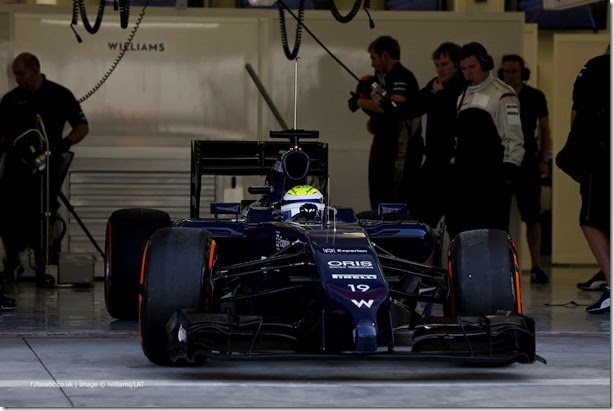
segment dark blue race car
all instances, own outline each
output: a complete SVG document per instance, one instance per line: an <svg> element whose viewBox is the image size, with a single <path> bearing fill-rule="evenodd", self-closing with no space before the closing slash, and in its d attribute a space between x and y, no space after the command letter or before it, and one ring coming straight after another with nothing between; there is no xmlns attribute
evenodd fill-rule
<svg viewBox="0 0 614 411"><path fill-rule="evenodd" d="M137 208L114 211L107 223L105 263L105 293L107 309L113 318L138 320L142 348L149 361L162 365L199 363L208 358L255 359L317 358L442 360L472 363L499 364L546 362L535 353L534 321L522 314L519 270L515 246L506 232L495 230L477 230L460 233L450 243L447 263L432 264L442 242L427 225L411 219L402 204L382 204L377 212L355 213L351 208L333 207L327 202L328 145L318 142L299 142L303 139L317 137L317 131L289 130L270 134L290 141L192 141L190 219L172 221L165 211ZM210 205L211 218L199 218L201 178L205 175L266 175L265 185L247 189L261 198L237 203L214 203Z"/></svg>

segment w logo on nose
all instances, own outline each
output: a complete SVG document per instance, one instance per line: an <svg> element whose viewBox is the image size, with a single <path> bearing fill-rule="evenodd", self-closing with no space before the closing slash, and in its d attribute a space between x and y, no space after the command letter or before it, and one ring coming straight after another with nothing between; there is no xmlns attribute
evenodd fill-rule
<svg viewBox="0 0 614 411"><path fill-rule="evenodd" d="M351 301L359 308L361 308L363 305L369 307L367 308L371 308L372 304L373 304L374 300L367 300L369 301L362 300L358 301L353 299Z"/></svg>

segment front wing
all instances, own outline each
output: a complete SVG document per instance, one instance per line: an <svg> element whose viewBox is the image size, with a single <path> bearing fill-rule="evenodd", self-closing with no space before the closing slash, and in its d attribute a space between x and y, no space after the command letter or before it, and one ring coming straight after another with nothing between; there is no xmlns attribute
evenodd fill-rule
<svg viewBox="0 0 614 411"><path fill-rule="evenodd" d="M200 362L206 358L238 360L291 360L319 359L404 360L426 360L501 365L520 363L547 362L535 353L535 338L534 321L527 316L501 314L476 317L460 317L455 321L443 319L418 324L413 330L398 328L395 333L395 345L380 348L374 352L349 351L336 353L320 352L301 352L285 349L280 343L283 335L289 338L288 325L266 324L261 316L239 316L199 313L180 310L169 319L167 326L169 354L174 361L181 359L191 362Z"/></svg>

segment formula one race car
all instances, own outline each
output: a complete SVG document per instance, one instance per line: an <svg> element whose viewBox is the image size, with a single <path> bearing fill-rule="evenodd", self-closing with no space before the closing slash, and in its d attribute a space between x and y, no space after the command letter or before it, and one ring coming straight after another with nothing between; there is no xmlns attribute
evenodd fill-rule
<svg viewBox="0 0 614 411"><path fill-rule="evenodd" d="M106 234L105 291L107 309L114 318L137 318L142 348L149 361L162 365L201 363L205 358L258 359L287 358L349 358L441 360L501 365L545 361L535 353L534 321L522 314L519 270L515 246L506 232L495 230L475 230L461 233L451 241L446 269L430 263L439 241L428 226L410 218L403 204L381 204L377 213L358 215L350 208L333 207L327 202L328 145L317 142L298 143L300 139L317 137L319 133L302 130L271 132L271 137L290 139L290 143L251 141L193 141L192 150L190 219L172 221L164 211L147 209L125 209L114 212L108 221ZM261 198L240 203L211 203L209 218L199 218L201 176L205 174L230 175L266 175L265 185L247 189ZM443 315L433 314L439 308Z"/></svg>

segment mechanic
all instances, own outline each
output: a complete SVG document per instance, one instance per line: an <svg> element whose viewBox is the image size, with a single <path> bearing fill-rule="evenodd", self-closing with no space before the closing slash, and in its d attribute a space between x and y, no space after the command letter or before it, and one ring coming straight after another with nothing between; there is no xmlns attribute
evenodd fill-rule
<svg viewBox="0 0 614 411"><path fill-rule="evenodd" d="M449 198L451 174L451 160L454 155L454 150L456 131L456 105L458 98L466 87L466 82L459 67L459 62L461 47L453 42L444 42L437 47L432 54L432 59L436 70L437 76L430 80L424 88L420 90L419 97L415 102L408 102L405 108L408 112L409 118L426 114L427 121L425 139L425 160L420 170L419 186L417 199L416 218L434 228L444 215L446 206L449 202Z"/></svg>
<svg viewBox="0 0 614 411"><path fill-rule="evenodd" d="M580 179L581 208L579 215L579 223L590 248L598 263L606 283L601 296L598 301L586 308L587 312L593 314L610 313L610 174L610 47L609 44L606 52L589 60L580 71L573 85L571 121L571 134L576 132L583 147L578 147L578 155L584 155L586 167ZM593 278L588 282L598 281ZM587 284L582 282L578 286Z"/></svg>
<svg viewBox="0 0 614 411"><path fill-rule="evenodd" d="M59 175L62 164L62 153L68 151L72 145L79 143L89 132L88 122L78 102L70 90L61 85L47 79L41 72L40 62L35 55L26 52L18 55L11 64L17 86L0 99L0 147L6 158L4 171L0 180L0 191L5 194L0 205L0 227L6 255L4 261L4 277L14 277L24 270L18 253L28 247L34 247L38 268L41 261L40 249L42 212L41 205L42 180L40 171L33 168L31 163L24 161L24 151L14 142L29 129L41 130L38 136L47 135L51 154L49 158L49 199L51 216L55 216L59 206L57 199L61 183ZM67 135L63 138L64 127L67 122L72 127ZM41 142L40 148L44 153L44 143Z"/></svg>
<svg viewBox="0 0 614 411"><path fill-rule="evenodd" d="M541 176L548 173L547 163L551 141L547 102L543 92L526 84L530 77L530 71L521 56L513 54L503 55L500 69L497 76L516 91L520 105L520 115L524 139L525 154L515 183L514 192L516 197L521 219L526 225L526 236L531 258L531 282L541 284L549 283L549 278L540 266L541 244L542 237L540 220L541 208ZM535 134L537 124L539 131L539 142Z"/></svg>
<svg viewBox="0 0 614 411"><path fill-rule="evenodd" d="M513 89L492 75L494 61L482 44L472 42L461 46L460 67L469 85L460 97L458 104L456 145L453 169L452 197L446 217L447 229L451 239L460 232L469 230L487 228L509 231L509 219L513 180L524 155L523 140L519 110L519 101Z"/></svg>
<svg viewBox="0 0 614 411"><path fill-rule="evenodd" d="M401 107L408 101L417 98L419 87L414 74L400 63L400 47L397 40L389 36L379 36L367 48L379 87L371 90L369 97L353 96L349 102L350 109L361 108L370 115L370 129L373 134L369 157L368 174L370 203L372 210L377 210L380 203L393 202L406 202L408 207L412 211L413 198L410 194L413 190L423 155L423 142L421 136L421 121L419 117L410 119L405 117Z"/></svg>

